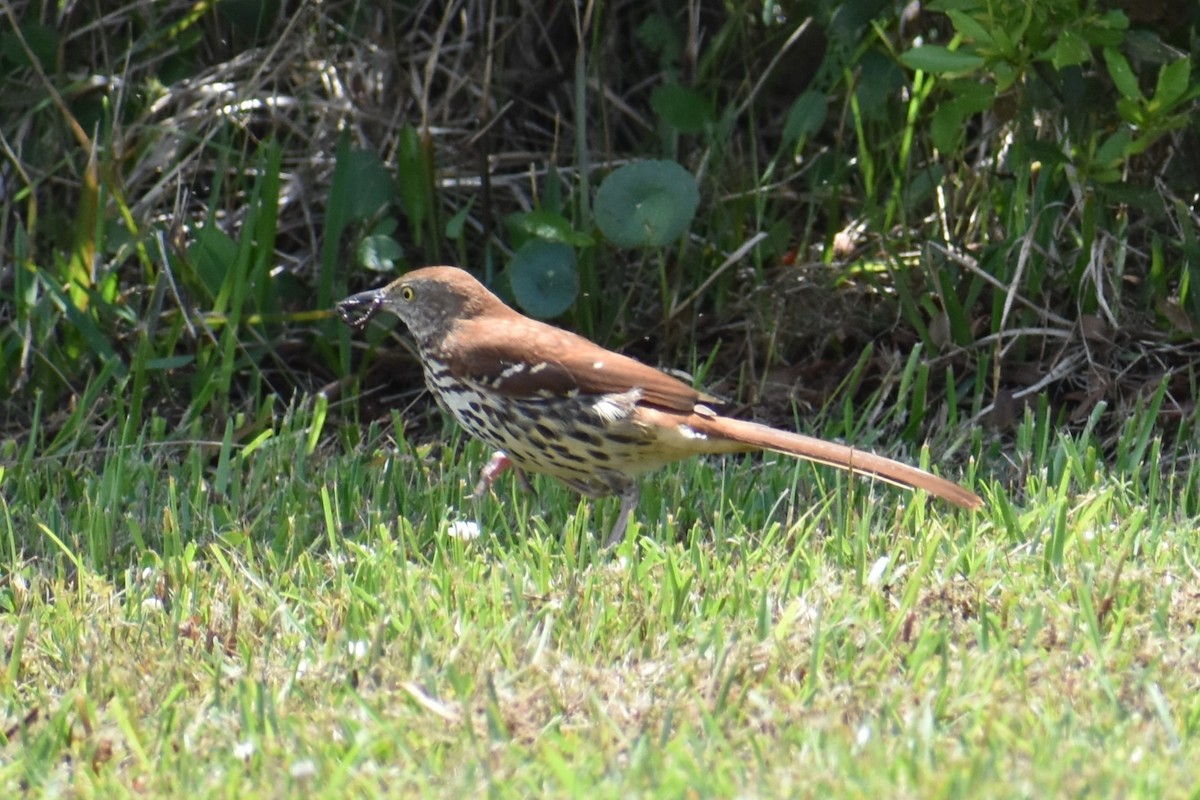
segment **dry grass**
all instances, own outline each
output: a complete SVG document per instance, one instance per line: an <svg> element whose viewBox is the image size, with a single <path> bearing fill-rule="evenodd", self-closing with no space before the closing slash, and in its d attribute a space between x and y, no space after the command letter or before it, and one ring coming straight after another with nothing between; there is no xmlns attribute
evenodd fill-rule
<svg viewBox="0 0 1200 800"><path fill-rule="evenodd" d="M394 166L407 126L419 130L436 158L436 216L427 227L402 225L396 234L411 265L458 260L491 275L511 251L504 218L543 203L553 169L565 196L594 186L606 167L666 147L708 187L691 243L675 254L609 252L591 266L607 300L567 321L653 362L680 367L716 348L709 382L751 402L772 419L791 417L773 393L817 409L839 401L838 384L816 376L849 370L862 346L874 344L883 359L847 390L858 405L895 399L886 364L921 340L935 357L931 390L944 395L946 371L987 373L978 386L989 398L973 417L1008 432L1027 404L1042 396L1071 424L1081 425L1100 401L1117 411L1138 406L1164 376L1172 382L1161 413L1166 424L1192 417L1191 365L1196 357L1188 311L1168 296L1152 314L1137 291L1157 229L1154 217L1134 214L1121 230L1099 234L1091 253L1078 253L1087 186L1070 184L1075 203L1038 212L1026 231L1004 229L1015 216L972 211L1005 179L982 139L975 150L920 167L955 169L940 195L906 209L906 222L882 230L861 197L879 192L842 168L823 181L811 176L850 151L819 136L803 159L786 159L777 148L791 98L814 76L825 43L816 27L790 39L750 15L695 2L666 15L679 37L676 51L648 45L645 10L631 2L577 7L551 2L418 4L378 7L352 2L293 2L260 37L227 13L193 15L190 2L128 2L95 19L84 5L39 20L60 29L65 72L90 64L94 76L53 103L27 109L4 128L9 159L45 221L28 235L38 251L54 245L52 231L84 222L70 217L87 188L87 163L95 141L100 183L126 211L126 239L147 249L113 246L101 269L116 272L131 313L147 313L137 299L165 246L186 247L194 228L209 219L236 238L243 231L256 154L267 140L281 144L283 157L273 261L296 281L277 287L295 321L271 341L288 370L275 387L314 390L334 378L306 340L315 332L300 320L320 270L329 188L340 135ZM649 105L652 90L672 74L709 92L733 114L718 137L665 135ZM744 230L771 233L693 302L691 290L750 237ZM1079 279L1094 289L1086 308L1064 313L1057 279L1083 268ZM1200 216L1158 181L1170 228L1200 230ZM949 306L938 275L983 280L962 310ZM338 258L336 284L350 287L376 280L352 266L353 240ZM463 247L427 233L465 209ZM1157 148L1161 164L1174 164L1187 132ZM204 311L186 291L175 303L188 315ZM34 6L16 4L9 18L33 23ZM898 319L897 292L922 302ZM57 75L33 75L35 90L59 84ZM881 161L895 144L890 133L879 140ZM75 137L48 136L66 123ZM846 133L848 107L836 126ZM112 108L106 126L100 99Z"/></svg>

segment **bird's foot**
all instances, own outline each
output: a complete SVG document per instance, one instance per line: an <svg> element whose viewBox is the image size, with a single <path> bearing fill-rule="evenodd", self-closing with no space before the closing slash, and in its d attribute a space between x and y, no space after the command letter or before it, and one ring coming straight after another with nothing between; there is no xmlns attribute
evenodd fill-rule
<svg viewBox="0 0 1200 800"><path fill-rule="evenodd" d="M534 495L534 491L524 471L514 465L505 453L501 451L496 451L487 465L482 468L479 479L469 499L478 500L485 496L489 491L493 483L506 471L511 468L514 472L522 488Z"/></svg>

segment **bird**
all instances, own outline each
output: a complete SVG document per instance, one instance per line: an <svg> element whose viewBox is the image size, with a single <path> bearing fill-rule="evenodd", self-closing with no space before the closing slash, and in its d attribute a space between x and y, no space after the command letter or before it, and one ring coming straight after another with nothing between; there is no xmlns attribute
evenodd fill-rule
<svg viewBox="0 0 1200 800"><path fill-rule="evenodd" d="M337 304L336 313L351 329L360 330L375 316L388 311L404 322L413 338L428 388L438 403L467 432L497 451L475 491L481 496L500 473L511 467L526 486L525 472L550 475L590 499L617 494L622 501L605 547L621 542L639 500L639 477L671 462L698 455L772 451L871 477L911 490L920 490L964 509L981 509L984 501L972 491L922 469L845 445L721 414L715 398L658 369L605 348L577 334L525 316L503 302L467 271L453 266L430 266L411 271L382 287L352 295Z"/></svg>

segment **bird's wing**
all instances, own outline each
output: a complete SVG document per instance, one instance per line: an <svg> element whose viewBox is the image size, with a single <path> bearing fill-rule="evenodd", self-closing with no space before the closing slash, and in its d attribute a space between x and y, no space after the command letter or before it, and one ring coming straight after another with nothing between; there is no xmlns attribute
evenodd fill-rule
<svg viewBox="0 0 1200 800"><path fill-rule="evenodd" d="M519 318L515 323L470 321L448 336L443 346L457 355L451 362L458 365L458 375L488 385L502 394L514 397L562 396L573 392L588 395L624 393L636 388L642 390L641 402L669 410L691 412L698 404L716 401L683 382L633 359L605 349L578 335L541 323ZM540 360L530 360L530 353L537 353Z"/></svg>

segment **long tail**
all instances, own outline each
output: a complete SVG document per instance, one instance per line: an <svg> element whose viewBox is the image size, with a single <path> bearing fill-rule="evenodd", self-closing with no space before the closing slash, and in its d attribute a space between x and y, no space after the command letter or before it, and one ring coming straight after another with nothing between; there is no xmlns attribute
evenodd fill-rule
<svg viewBox="0 0 1200 800"><path fill-rule="evenodd" d="M984 502L979 496L957 484L910 465L843 445L795 433L780 430L756 423L724 417L693 414L686 424L696 432L713 439L726 439L753 447L774 451L856 473L862 473L903 488L913 490L917 489L966 509L980 509Z"/></svg>

